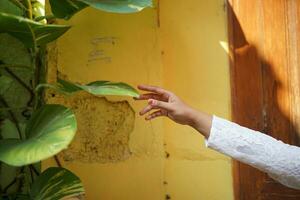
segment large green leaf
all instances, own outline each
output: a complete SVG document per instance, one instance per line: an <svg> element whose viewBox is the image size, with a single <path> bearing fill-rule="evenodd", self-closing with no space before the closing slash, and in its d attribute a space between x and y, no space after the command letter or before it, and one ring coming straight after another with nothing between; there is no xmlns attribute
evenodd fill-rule
<svg viewBox="0 0 300 200"><path fill-rule="evenodd" d="M23 13L22 9L21 9L9 0L0 0L0 12L12 14L21 16Z"/></svg>
<svg viewBox="0 0 300 200"><path fill-rule="evenodd" d="M11 183L13 182L13 181L16 177L18 173L18 168L7 165L5 163L1 163L0 166L0 184L1 188L5 188L6 187ZM19 138L19 135L18 130L15 124L8 119L5 119L0 125L0 130L1 138L5 139L6 138ZM7 193L11 194L17 192L18 186L18 185L16 182L15 184L11 186L7 192Z"/></svg>
<svg viewBox="0 0 300 200"><path fill-rule="evenodd" d="M138 91L129 85L125 83L120 82L100 81L98 81L92 82L86 85L83 85L75 83L60 79L58 79L58 83L56 85L42 84L37 87L48 87L59 91L65 94L72 94L76 92L84 90L85 91L89 93L97 96L100 95L108 95L123 96L138 97L139 95Z"/></svg>
<svg viewBox="0 0 300 200"><path fill-rule="evenodd" d="M85 3L89 5L94 8L109 12L120 13L129 13L138 12L147 7L151 7L152 5L152 0L78 0Z"/></svg>
<svg viewBox="0 0 300 200"><path fill-rule="evenodd" d="M10 165L15 166L21 166L29 164L35 163L48 158L58 153L69 145L73 138L77 129L77 125L74 113L69 109L61 105L45 105L34 113L32 117L28 123L25 131L28 139L24 140L12 139L5 139L0 141L0 160Z"/></svg>
<svg viewBox="0 0 300 200"><path fill-rule="evenodd" d="M4 95L6 92L11 86L13 82L13 79L7 76L3 75L1 76L0 77L0 87L1 85L0 90L0 95Z"/></svg>
<svg viewBox="0 0 300 200"><path fill-rule="evenodd" d="M26 107L32 95L20 84L13 79L11 72L22 80L25 85L30 86L32 82L33 73L32 62L31 54L21 41L10 35L6 33L0 33L0 76L4 78L0 83L0 92L3 98L7 102L10 107L15 108L22 108ZM25 116L23 111L27 109L12 109L17 121L21 122L25 122L30 111L26 111ZM1 110L1 108L6 106L0 105L0 117L9 118L11 117L9 113ZM5 86L4 85L2 81L6 81ZM9 79L11 79L11 84L9 84ZM2 76L7 76L5 78ZM6 67L7 69L2 68Z"/></svg>
<svg viewBox="0 0 300 200"><path fill-rule="evenodd" d="M32 47L46 44L56 39L65 33L70 27L65 25L49 25L40 23L18 16L4 13L0 13L0 32L7 33L17 38L21 41L28 47Z"/></svg>
<svg viewBox="0 0 300 200"><path fill-rule="evenodd" d="M81 10L87 7L88 5L82 2L75 0L49 0L53 14L58 18L68 19Z"/></svg>
<svg viewBox="0 0 300 200"><path fill-rule="evenodd" d="M51 167L42 173L33 184L30 194L32 200L58 200L69 197L68 198L84 194L84 189L80 179L74 174L68 170L63 168L55 167Z"/></svg>
<svg viewBox="0 0 300 200"><path fill-rule="evenodd" d="M139 95L138 91L129 85L125 83L119 82L102 81L98 81L92 82L86 85L84 85L73 83L60 79L59 78L58 82L60 86L64 91L72 93L81 90L83 90L91 94L96 95L108 95L125 96L138 97Z"/></svg>

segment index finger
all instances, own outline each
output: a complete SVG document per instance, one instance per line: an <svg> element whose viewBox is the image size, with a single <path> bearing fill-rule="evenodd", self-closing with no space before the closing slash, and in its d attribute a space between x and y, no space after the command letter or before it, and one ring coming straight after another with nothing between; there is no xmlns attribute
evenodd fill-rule
<svg viewBox="0 0 300 200"><path fill-rule="evenodd" d="M138 89L145 91L151 92L163 95L164 94L170 94L170 92L161 88L156 86L144 85L138 85Z"/></svg>

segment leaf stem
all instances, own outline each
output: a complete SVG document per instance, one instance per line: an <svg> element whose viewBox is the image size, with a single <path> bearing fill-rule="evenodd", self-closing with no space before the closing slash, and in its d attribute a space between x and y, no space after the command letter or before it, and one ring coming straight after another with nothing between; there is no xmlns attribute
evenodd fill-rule
<svg viewBox="0 0 300 200"><path fill-rule="evenodd" d="M31 164L30 167L34 172L38 177L40 174L40 172L35 168L33 164Z"/></svg>
<svg viewBox="0 0 300 200"><path fill-rule="evenodd" d="M54 158L58 167L62 167L62 165L57 155L55 155Z"/></svg>
<svg viewBox="0 0 300 200"><path fill-rule="evenodd" d="M10 110L6 111L8 112L11 117L11 118L13 122L16 126L16 127L18 131L19 137L22 141L23 138L20 127L19 126L17 119L14 113ZM9 108L9 106L5 99L0 95L0 103L1 103L7 108Z"/></svg>
<svg viewBox="0 0 300 200"><path fill-rule="evenodd" d="M33 19L33 15L32 8L31 0L23 0L24 4L26 8L27 17L32 20Z"/></svg>
<svg viewBox="0 0 300 200"><path fill-rule="evenodd" d="M31 185L34 181L34 176L32 168L31 168L29 164L28 168L30 175L31 179L31 183L30 183Z"/></svg>
<svg viewBox="0 0 300 200"><path fill-rule="evenodd" d="M22 3L17 0L10 0L11 2L23 10L26 11L27 9Z"/></svg>
<svg viewBox="0 0 300 200"><path fill-rule="evenodd" d="M0 111L5 111L14 110L18 110L29 109L33 109L30 107L22 107L14 108L8 107L10 108L0 108Z"/></svg>
<svg viewBox="0 0 300 200"><path fill-rule="evenodd" d="M0 68L7 68L22 69L31 70L33 69L29 66L22 65L8 64L0 64Z"/></svg>
<svg viewBox="0 0 300 200"><path fill-rule="evenodd" d="M7 193L7 190L17 182L17 178L14 178L11 183L8 184L3 190L4 193Z"/></svg>
<svg viewBox="0 0 300 200"><path fill-rule="evenodd" d="M18 82L32 95L34 95L34 93L32 89L22 80L15 74L14 73L14 72L10 70L12 69L10 69L6 67L6 68L3 69L13 78Z"/></svg>

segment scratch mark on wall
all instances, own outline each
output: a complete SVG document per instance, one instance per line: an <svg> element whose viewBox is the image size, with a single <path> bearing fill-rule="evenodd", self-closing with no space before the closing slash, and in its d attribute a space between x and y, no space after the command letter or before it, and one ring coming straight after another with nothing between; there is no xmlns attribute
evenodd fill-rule
<svg viewBox="0 0 300 200"><path fill-rule="evenodd" d="M98 61L102 61L106 63L111 63L112 61L112 56L111 56L107 53L106 49L115 45L117 40L117 38L116 37L112 37L108 36L110 37L97 37L93 38L90 40L91 50L88 55L88 64L92 62Z"/></svg>

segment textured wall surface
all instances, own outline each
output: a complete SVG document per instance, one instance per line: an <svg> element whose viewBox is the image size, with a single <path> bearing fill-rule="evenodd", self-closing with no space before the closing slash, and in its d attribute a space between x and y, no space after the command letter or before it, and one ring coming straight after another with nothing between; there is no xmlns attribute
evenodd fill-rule
<svg viewBox="0 0 300 200"><path fill-rule="evenodd" d="M189 0L185 1L179 0L162 0L160 7L160 18L164 73L164 81L165 87L175 92L188 103L194 107L213 114L230 119L230 98L229 75L228 56L220 44L227 41L226 14L223 0ZM233 199L231 164L231 160L227 157L206 148L204 142L203 137L191 128L183 126L179 126L166 119L165 128L165 139L166 147L169 157L165 163L165 181L168 183L165 188L166 192L172 199L179 200L187 199L190 200L202 199L209 200L229 200Z"/></svg>
<svg viewBox="0 0 300 200"><path fill-rule="evenodd" d="M54 80L57 75L62 75L69 80L82 83L100 80L122 81L135 85L142 83L163 86L173 91L194 107L225 117L230 117L229 79L227 55L220 45L220 41L226 41L226 17L222 0L203 1L191 0L186 1L176 0L161 0L159 8L147 9L138 14L124 15L110 14L87 8L68 22L75 26L51 48L49 64L49 81ZM177 125L161 118L148 123L136 114L144 106L146 102L135 102L129 98L102 98L80 93L75 96L64 99L58 95L53 96L49 93L48 101L62 103L71 107L75 110L79 125L79 131L70 148L59 155L60 160L64 166L72 170L82 178L87 191L87 200L103 199L108 200L158 200L162 199L189 200L203 199L212 200L233 200L231 169L231 159L205 148L203 138L189 127ZM45 161L43 166L55 165L54 160Z"/></svg>
<svg viewBox="0 0 300 200"><path fill-rule="evenodd" d="M71 169L80 176L84 183L87 193L87 200L93 200L103 199L108 200L163 199L163 161L164 157L163 144L163 124L162 119L147 123L135 114L144 106L144 102L136 102L130 98L109 97L105 98L92 96L81 92L72 97L63 98L59 95L47 94L48 102L64 104L74 109L78 122L78 132L69 149L65 150L58 156L64 167ZM88 8L72 18L69 22L74 27L49 49L49 82L54 81L57 75L75 82L84 83L100 80L123 81L135 86L140 83L162 85L162 69L157 24L157 9L148 9L140 13L127 15L110 14ZM44 167L55 164L54 159L44 162Z"/></svg>
<svg viewBox="0 0 300 200"><path fill-rule="evenodd" d="M66 162L77 161L87 163L106 163L123 161L129 158L131 153L129 147L129 143L131 132L133 131L135 119L135 112L127 101L111 102L102 97L102 98L92 96L84 93L68 98L62 96L58 97L52 98L47 102L59 103L71 108L76 114L78 122L78 130L75 138L67 150L65 150L58 156Z"/></svg>

